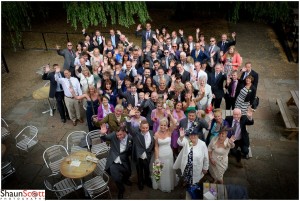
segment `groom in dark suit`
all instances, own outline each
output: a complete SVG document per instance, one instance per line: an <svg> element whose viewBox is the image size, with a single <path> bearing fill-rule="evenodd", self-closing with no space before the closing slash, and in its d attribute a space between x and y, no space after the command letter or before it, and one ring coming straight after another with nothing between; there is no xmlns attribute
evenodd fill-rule
<svg viewBox="0 0 300 201"><path fill-rule="evenodd" d="M117 186L118 190L118 199L123 199L123 194L125 190L123 183L127 185L132 185L132 183L128 180L131 175L131 167L129 157L132 152L132 137L126 133L125 128L126 128L124 124L118 129L118 131L107 134L107 129L105 124L102 124L100 133L103 140L110 141L110 149L108 155L106 164L105 169L110 175L115 182Z"/></svg>
<svg viewBox="0 0 300 201"><path fill-rule="evenodd" d="M141 121L139 129L135 127L131 127L131 123L129 118L126 123L127 128L128 132L132 135L133 141L133 155L132 159L135 161L136 165L138 180L138 186L139 190L143 190L145 184L151 188L152 188L152 184L150 171L149 167L151 158L153 153L154 145L155 140L154 142L153 132L149 130L149 123L145 120ZM134 109L130 111L129 116L134 116L136 111L135 109Z"/></svg>

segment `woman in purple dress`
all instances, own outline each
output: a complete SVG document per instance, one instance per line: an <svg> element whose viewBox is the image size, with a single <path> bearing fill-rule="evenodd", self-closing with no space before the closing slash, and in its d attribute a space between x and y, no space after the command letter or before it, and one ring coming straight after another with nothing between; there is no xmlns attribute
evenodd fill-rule
<svg viewBox="0 0 300 201"><path fill-rule="evenodd" d="M177 102L175 105L175 109L174 109L172 114L174 119L176 119L178 123L179 122L183 119L187 117L186 116L183 111L182 109L183 105L182 102ZM178 154L178 146L177 141L179 137L179 123L175 128L173 132L172 131L171 142L171 146L173 150L174 155L177 156Z"/></svg>
<svg viewBox="0 0 300 201"><path fill-rule="evenodd" d="M163 104L162 100L160 100L157 102L156 109L153 110L151 114L151 119L153 122L153 133L157 132L159 126L159 122L163 117L167 117L168 116L165 109L163 108Z"/></svg>

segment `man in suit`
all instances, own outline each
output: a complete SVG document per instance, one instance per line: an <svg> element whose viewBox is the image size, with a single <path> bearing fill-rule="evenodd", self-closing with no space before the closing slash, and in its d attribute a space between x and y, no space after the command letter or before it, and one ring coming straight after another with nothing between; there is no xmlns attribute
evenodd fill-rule
<svg viewBox="0 0 300 201"><path fill-rule="evenodd" d="M219 63L220 59L220 49L216 44L216 39L213 37L211 37L210 40L210 45L208 46L206 46L206 51L208 51L209 57L209 59L214 51L213 58L214 64L215 64ZM210 61L208 62L211 68L215 67L214 66Z"/></svg>
<svg viewBox="0 0 300 201"><path fill-rule="evenodd" d="M132 83L134 82L134 78L137 76L137 72L135 68L132 67L132 63L131 61L127 61L126 64L126 70L124 72L126 75L127 77L128 75Z"/></svg>
<svg viewBox="0 0 300 201"><path fill-rule="evenodd" d="M158 72L158 75L155 75L153 78L154 81L157 87L159 87L160 82L161 80L165 80L166 83L165 83L168 88L171 84L171 80L170 76L165 74L164 71L165 70L161 67L160 66L157 72Z"/></svg>
<svg viewBox="0 0 300 201"><path fill-rule="evenodd" d="M115 33L114 29L110 29L110 39L112 43L112 45L115 49L116 48L118 43L119 43L120 39L120 35L119 34L115 34Z"/></svg>
<svg viewBox="0 0 300 201"><path fill-rule="evenodd" d="M167 38L166 40L166 44L163 45L163 49L166 50L171 51L172 47L172 42L171 38Z"/></svg>
<svg viewBox="0 0 300 201"><path fill-rule="evenodd" d="M148 59L144 59L143 62L142 67L138 68L137 70L137 74L143 75L145 70L145 69L149 69L150 71L150 61Z"/></svg>
<svg viewBox="0 0 300 201"><path fill-rule="evenodd" d="M160 64L161 61L157 56L156 52L151 52L150 55L150 57L146 56L146 60L147 58L150 62L150 68L153 68L154 62L155 61L159 61Z"/></svg>
<svg viewBox="0 0 300 201"><path fill-rule="evenodd" d="M130 92L126 91L128 92L123 92L121 88L122 83L121 79L119 82L118 80L118 93L120 97L121 98L125 98L128 104L131 104L132 107L136 107L138 103L139 99L137 92L137 89L135 84L133 83L131 83Z"/></svg>
<svg viewBox="0 0 300 201"><path fill-rule="evenodd" d="M67 48L62 50L61 51L60 46L56 45L57 53L59 55L64 57L64 64L63 66L64 70L67 69L71 71L73 77L75 74L75 68L74 63L76 56L75 51L71 48L73 47L71 42L68 42L67 44Z"/></svg>
<svg viewBox="0 0 300 201"><path fill-rule="evenodd" d="M139 128L139 129L136 127L132 127L131 124L130 120L128 117L126 124L127 129L129 134L132 136L133 140L133 154L132 158L134 162L135 160L136 165L138 181L138 186L139 190L143 190L145 184L151 188L152 188L151 174L150 171L149 166L150 168L150 163L153 152L155 141L153 136L154 136L152 131L149 131L149 123L145 120L141 121ZM136 111L135 109L134 109L129 112L129 117L134 116Z"/></svg>
<svg viewBox="0 0 300 201"><path fill-rule="evenodd" d="M224 52L222 53L224 54L228 51L229 47L236 44L236 34L234 31L232 34L232 39L234 40L227 40L227 34L222 34L221 39L222 40L218 42L217 45L220 49L220 52Z"/></svg>
<svg viewBox="0 0 300 201"><path fill-rule="evenodd" d="M240 91L240 87L242 83L240 82L242 81L238 80L238 73L237 71L233 71L232 74L232 78L227 78L226 84L225 87L226 88L228 93L225 93L224 97L226 105L226 110L234 109L237 96L238 96L238 92Z"/></svg>
<svg viewBox="0 0 300 201"><path fill-rule="evenodd" d="M186 84L185 83L186 81L190 81L190 73L185 70L184 69L181 63L178 63L176 66L178 74L179 74L183 77L181 79L182 83Z"/></svg>
<svg viewBox="0 0 300 201"><path fill-rule="evenodd" d="M191 55L195 62L197 61L202 63L204 59L209 59L210 57L210 56L207 50L205 50L205 48L203 46L202 47L198 41L195 45L195 50L194 48L191 52Z"/></svg>
<svg viewBox="0 0 300 201"><path fill-rule="evenodd" d="M61 84L62 88L63 88L65 97L64 98L65 103L68 110L69 116L73 123L73 126L76 126L78 120L81 124L82 123L84 122L81 116L79 100L75 99L70 91L70 88L72 88L74 92L77 96L81 96L82 95L82 91L78 79L74 77L71 77L71 72L65 68L64 73L64 77L65 78L61 77L60 67L56 65L55 73L54 77L58 84Z"/></svg>
<svg viewBox="0 0 300 201"><path fill-rule="evenodd" d="M208 83L211 87L213 95L213 98L212 103L215 109L216 108L220 108L221 103L224 96L223 83L225 82L223 81L227 79L227 76L221 72L221 64L217 63L215 67L215 72L210 73L208 77Z"/></svg>
<svg viewBox="0 0 300 201"><path fill-rule="evenodd" d="M135 33L136 36L141 36L142 38L142 49L145 49L146 47L146 41L149 40L152 44L154 43L153 40L153 35L156 34L154 30L153 32L151 29L151 25L152 24L148 23L146 25L146 30L142 30L141 25L141 24L138 25Z"/></svg>
<svg viewBox="0 0 300 201"><path fill-rule="evenodd" d="M181 120L179 124L179 128L183 128L186 132L190 132L195 129L198 129L199 131L199 139L200 139L205 142L205 140L203 132L203 128L205 128L207 131L209 126L205 119L204 119L199 116L197 118L196 111L197 110L192 110L188 112L188 117Z"/></svg>
<svg viewBox="0 0 300 201"><path fill-rule="evenodd" d="M240 79L243 80L244 85L246 84L245 82L245 78L249 75L251 75L254 79L252 83L255 87L257 90L259 75L258 77L258 73L253 70L252 69L252 64L251 62L247 62L246 61L245 66L246 67L242 68L242 71L244 71L241 76Z"/></svg>
<svg viewBox="0 0 300 201"><path fill-rule="evenodd" d="M161 58L162 67L167 70L170 69L170 64L172 59L173 61L174 57L171 53L170 55L170 51L167 49L165 50L164 51L164 57Z"/></svg>
<svg viewBox="0 0 300 201"><path fill-rule="evenodd" d="M120 126L118 130L111 133L107 134L107 129L104 123L101 127L100 134L102 140L110 141L110 147L105 168L108 173L116 184L118 191L118 199L123 199L123 195L125 190L124 184L131 186L132 182L128 179L131 175L131 168L129 156L131 156L132 152L132 137L126 133L126 129L125 125Z"/></svg>
<svg viewBox="0 0 300 201"><path fill-rule="evenodd" d="M46 66L44 70L44 73L42 77L43 80L50 80L50 85L49 98L53 98L55 97L57 104L56 103L59 112L60 114L61 120L64 124L66 121L66 119L70 119L68 113L64 99L64 92L62 86L56 82L55 77L54 78L56 67L60 67L59 66L58 64L53 64L53 68L54 70L55 71L51 72L50 71L49 65ZM64 77L63 73L61 71L60 73L60 77Z"/></svg>
<svg viewBox="0 0 300 201"><path fill-rule="evenodd" d="M152 109L153 111L156 107L156 103L158 99L158 95L157 92L152 92L151 95L151 99L149 99L149 94L147 93L146 92L144 100L141 102L140 106L143 110L143 111L147 112L147 115L145 116L147 120L148 121L150 126L150 130L152 130L153 124L153 120L152 122L151 117Z"/></svg>
<svg viewBox="0 0 300 201"><path fill-rule="evenodd" d="M253 125L254 121L252 117L253 111L250 107L249 110L248 108L247 115L241 115L241 110L237 108L236 107L233 111L233 116L229 116L224 119L229 123L229 124L232 129L233 130L228 132L228 138L230 138L233 134L235 139L234 144L235 142L235 146L232 150L231 148L231 153L236 156L237 161L239 167L242 167L241 158L242 154L247 158L248 158L249 148L250 143L249 142L249 134L246 128L246 125ZM237 150L240 146L241 151Z"/></svg>
<svg viewBox="0 0 300 201"><path fill-rule="evenodd" d="M180 30L179 28L179 32L180 36L178 38L176 31L173 31L171 34L171 43L173 44L177 44L179 47L179 44L182 44L184 40L183 37L183 30Z"/></svg>

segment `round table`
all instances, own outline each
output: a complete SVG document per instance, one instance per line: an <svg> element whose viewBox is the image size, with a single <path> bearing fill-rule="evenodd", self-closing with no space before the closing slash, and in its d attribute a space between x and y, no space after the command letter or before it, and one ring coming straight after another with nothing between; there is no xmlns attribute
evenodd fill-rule
<svg viewBox="0 0 300 201"><path fill-rule="evenodd" d="M60 167L60 171L62 175L68 178L75 179L80 179L90 174L94 171L96 167L96 163L92 162L86 160L86 157L89 156L96 157L95 154L92 153L87 151L77 151L79 152L75 152L66 157L62 162ZM77 167L72 165L72 163L75 159L76 160L80 161L80 165Z"/></svg>
<svg viewBox="0 0 300 201"><path fill-rule="evenodd" d="M6 151L6 145L2 144L1 145L1 156L3 156Z"/></svg>
<svg viewBox="0 0 300 201"><path fill-rule="evenodd" d="M47 99L49 96L50 87L49 85L47 86L44 87L44 86L34 91L33 94L32 93L34 99L38 100Z"/></svg>

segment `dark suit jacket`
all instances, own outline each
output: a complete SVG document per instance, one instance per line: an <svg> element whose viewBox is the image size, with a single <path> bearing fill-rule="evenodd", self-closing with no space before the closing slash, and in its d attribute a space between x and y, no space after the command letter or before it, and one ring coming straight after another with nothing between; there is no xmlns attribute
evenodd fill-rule
<svg viewBox="0 0 300 201"><path fill-rule="evenodd" d="M214 63L217 64L215 63L220 63L220 48L216 45L215 45L212 51L212 52L216 52L213 57ZM210 46L205 46L205 49L208 53L210 58L210 54L209 50ZM209 59L209 62L208 62L211 67L210 61Z"/></svg>
<svg viewBox="0 0 300 201"><path fill-rule="evenodd" d="M179 101L178 99L178 96L176 96L174 91L170 91L168 94L168 98L166 99L171 100L173 99L176 103L177 102ZM184 91L183 90L180 94L180 98L180 102L183 102L185 97L184 95Z"/></svg>
<svg viewBox="0 0 300 201"><path fill-rule="evenodd" d="M183 72L181 79L183 84L184 83L187 81L190 81L190 73L188 71L184 70L184 74Z"/></svg>
<svg viewBox="0 0 300 201"><path fill-rule="evenodd" d="M147 36L146 38L147 31L145 30L141 30L143 31L136 31L135 34L137 36L142 36L142 49L145 49L146 48L146 44ZM154 40L152 36L154 34L156 34L155 31L151 30L149 31L151 31L150 34L149 40L150 40L153 45L154 41Z"/></svg>
<svg viewBox="0 0 300 201"><path fill-rule="evenodd" d="M70 50L73 52L71 53L68 49L65 49L61 50L57 50L58 55L63 56L64 58L64 63L63 68L66 69L75 68L74 63L76 55L74 50Z"/></svg>
<svg viewBox="0 0 300 201"><path fill-rule="evenodd" d="M153 111L156 107L154 102L150 99L146 100L144 99L141 104L140 107L143 108L143 111L147 112L147 116L144 117L147 119L147 120L150 126L154 125L153 124L153 121L151 119L151 115L152 109Z"/></svg>
<svg viewBox="0 0 300 201"><path fill-rule="evenodd" d="M120 35L116 34L115 35L114 41L116 46L117 46L120 40ZM109 38L112 42L112 37L110 34ZM114 48L115 48L115 47L114 46Z"/></svg>
<svg viewBox="0 0 300 201"><path fill-rule="evenodd" d="M50 80L50 87L49 96L50 98L54 98L55 96L57 86L57 82L55 80L55 76L54 78L55 72L51 72L49 73L44 73L42 77L43 80ZM62 77L64 77L64 76L63 72L60 72ZM62 86L61 89L63 89Z"/></svg>
<svg viewBox="0 0 300 201"><path fill-rule="evenodd" d="M242 80L237 80L238 82L236 87L235 96L234 98L236 99L241 89L244 85ZM226 83L225 87L228 91L228 94L225 94L226 97L231 97L231 94L233 90L233 81L231 78L231 81L229 85L228 84L228 87Z"/></svg>
<svg viewBox="0 0 300 201"><path fill-rule="evenodd" d="M144 136L139 129L140 128L134 127L132 127L130 122L126 122L126 125L129 135L130 133L133 139L133 158L136 162L138 158L140 158L143 153L146 152L147 158L150 161L151 158L153 153L154 145L155 141L153 136L153 132L151 131L149 131L151 138L151 142L147 150L146 147Z"/></svg>
<svg viewBox="0 0 300 201"><path fill-rule="evenodd" d="M258 73L253 70L251 70L249 75L251 75L254 79L255 80L251 83L255 86L256 89L258 85L258 80L259 78ZM244 81L244 84L246 84L244 78L245 72L243 72L240 79Z"/></svg>
<svg viewBox="0 0 300 201"><path fill-rule="evenodd" d="M113 164L115 159L119 156L122 163L127 170L131 172L131 168L130 163L129 156L131 156L132 150L132 136L128 135L127 141L126 148L124 152L120 153L120 141L116 136L116 132L112 132L112 133L102 136L101 135L101 139L108 141L110 141L110 148L107 159L105 170L108 170L112 164Z"/></svg>
<svg viewBox="0 0 300 201"><path fill-rule="evenodd" d="M246 115L242 115L240 120L241 136L241 140L243 144L243 145L249 147L249 133L247 132L246 125L252 125L254 124L254 120L249 120L247 116ZM228 123L230 127L234 127L232 125L233 120L233 116L229 116L225 118ZM233 133L234 132L229 131L228 134L228 138L230 138Z"/></svg>
<svg viewBox="0 0 300 201"><path fill-rule="evenodd" d="M228 79L227 78L225 74L224 75L221 73L218 74L217 78L215 78L215 72L211 72L213 73L208 74L208 84L211 86L212 92L215 96L217 98L222 98L224 95L223 84L224 80Z"/></svg>
<svg viewBox="0 0 300 201"><path fill-rule="evenodd" d="M118 88L118 93L120 98L124 98L126 99L128 104L131 104L134 108L135 104L135 99L132 95L131 92L123 92L121 88L119 90ZM139 95L137 94L136 94L137 96Z"/></svg>
<svg viewBox="0 0 300 201"><path fill-rule="evenodd" d="M203 60L205 59L209 59L210 57L208 51L205 50L204 52L200 50L200 51L197 57L196 56L196 49L194 49L191 51L191 55L195 62L198 61L202 63Z"/></svg>
<svg viewBox="0 0 300 201"><path fill-rule="evenodd" d="M236 44L236 40L229 40L225 41L224 47L223 45L222 47L222 41L219 41L217 44L217 45L220 49L221 52L222 50L224 54L228 51L229 47Z"/></svg>

